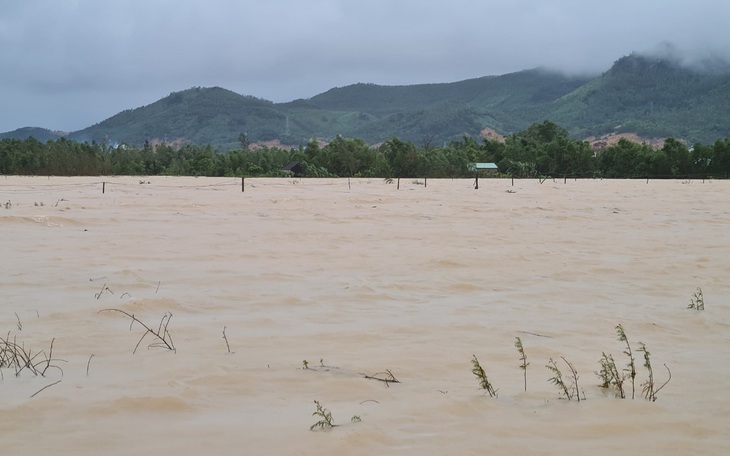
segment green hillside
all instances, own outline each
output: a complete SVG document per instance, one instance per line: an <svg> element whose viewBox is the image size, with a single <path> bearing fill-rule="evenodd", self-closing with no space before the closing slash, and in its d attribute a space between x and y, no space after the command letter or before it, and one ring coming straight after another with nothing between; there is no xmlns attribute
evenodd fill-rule
<svg viewBox="0 0 730 456"><path fill-rule="evenodd" d="M32 137L42 142L59 139L61 135L45 128L29 127L23 127L10 132L0 133L0 139L10 138L15 139L25 139Z"/></svg>
<svg viewBox="0 0 730 456"><path fill-rule="evenodd" d="M150 105L122 112L104 121L82 130L70 134L69 138L77 141L123 143L141 145L146 141L157 140L182 141L197 144L210 144L222 147L236 144L238 135L248 129L255 130L261 139L273 139L279 136L282 131L276 126L284 124L285 115L276 110L273 103L252 97L243 96L219 87L205 88L198 87L174 93Z"/></svg>
<svg viewBox="0 0 730 456"><path fill-rule="evenodd" d="M242 132L253 142L276 140L293 145L305 143L313 137L331 139L338 135L361 138L371 143L381 142L395 136L414 142L444 142L460 138L465 134L477 135L485 126L504 131L526 127L530 120L519 117L522 108L548 103L582 85L586 79L566 77L540 70L532 70L501 76L480 78L451 83L404 86L381 86L370 84L359 84L333 89L310 99L277 104L249 96L243 96L222 88L194 88L174 93L150 105L122 112L102 122L69 135L74 140L133 144L140 145L146 141L176 141L213 145L224 150L239 147L238 138Z"/></svg>
<svg viewBox="0 0 730 456"><path fill-rule="evenodd" d="M309 107L340 112L344 110L362 112L371 117L371 121L341 134L359 137L371 142L381 142L393 136L419 143L425 141L445 142L460 138L465 134L477 135L485 126L506 133L514 132L527 127L538 117L531 115L591 80L584 77L568 77L561 74L540 69L535 69L499 76L491 76L451 83L402 86L380 86L372 84L359 84L331 90L307 100Z"/></svg>
<svg viewBox="0 0 730 456"><path fill-rule="evenodd" d="M395 137L421 145L446 143L467 135L476 136L486 127L506 135L521 131L535 123L550 120L564 128L575 138L618 132L632 132L646 138L677 137L689 143L710 143L730 135L730 70L726 63L705 65L702 71L685 67L674 61L631 54L620 59L606 72L596 77L574 77L539 69L448 83L401 86L383 86L362 83L332 89L309 99L278 103L240 94L221 88L193 88L173 93L149 105L124 111L95 125L68 135L73 140L141 145L146 142L209 144L222 150L240 148L239 137L244 133L250 142L279 141L287 146L305 144L312 138L330 140L338 136L361 138L372 145ZM23 139L32 134L42 141L58 138L53 132L41 129L21 129L1 136Z"/></svg>
<svg viewBox="0 0 730 456"><path fill-rule="evenodd" d="M644 57L634 54L618 60L610 70L554 103L551 110L546 111L546 116L557 123L566 127L573 136L578 137L615 132L632 132L644 137L678 137L690 143L711 143L730 134L730 71L701 72L687 68L671 60Z"/></svg>

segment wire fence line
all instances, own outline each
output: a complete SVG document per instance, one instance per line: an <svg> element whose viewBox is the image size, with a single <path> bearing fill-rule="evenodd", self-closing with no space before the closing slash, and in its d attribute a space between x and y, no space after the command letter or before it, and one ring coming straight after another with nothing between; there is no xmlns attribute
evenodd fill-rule
<svg viewBox="0 0 730 456"><path fill-rule="evenodd" d="M725 176L710 176L698 174L690 174L682 176L653 176L639 175L617 178L609 178L584 174L564 174L560 175L539 175L530 177L500 176L477 176L470 178L439 178L413 177L396 179L384 178L349 178L345 177L333 178L255 177L236 177L232 178L177 176L111 176L107 179L101 178L86 182L57 182L57 180L78 178L83 179L85 177L47 176L48 182L27 184L15 182L8 182L8 178L19 178L44 179L40 176L4 176L5 179L0 179L0 193L11 194L29 194L42 193L51 190L67 190L96 187L100 188L102 193L115 187L129 188L143 186L176 189L211 189L237 187L243 191L261 186L270 187L289 187L299 184L306 184L306 186L322 186L345 185L349 187L354 184L388 183L400 188L400 179L407 183L428 187L428 182L459 181L473 185L478 181L502 181L520 182L535 181L541 184L547 181L606 180L668 180L685 181L726 180ZM182 184L178 183L164 183L168 179L209 179L224 180L219 182Z"/></svg>

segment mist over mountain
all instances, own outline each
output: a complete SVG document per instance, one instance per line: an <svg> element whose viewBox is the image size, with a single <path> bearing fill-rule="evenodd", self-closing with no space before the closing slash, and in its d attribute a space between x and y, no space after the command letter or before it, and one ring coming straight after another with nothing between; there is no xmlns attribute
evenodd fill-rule
<svg viewBox="0 0 730 456"><path fill-rule="evenodd" d="M690 51L685 49L680 49L676 44L669 42L663 42L652 49L639 52L634 52L632 55L640 56L648 60L661 61L689 70L693 72L708 75L717 75L730 74L730 51L724 53L720 53L715 50L706 50L706 49Z"/></svg>
<svg viewBox="0 0 730 456"><path fill-rule="evenodd" d="M299 145L315 138L330 140L338 135L361 138L372 144L395 137L420 144L446 142L467 135L476 137L486 128L507 136L544 120L554 121L576 138L630 132L644 138L676 137L688 143L711 143L730 134L730 65L724 57L683 54L671 45L664 45L651 52L633 53L619 59L605 72L596 76L572 75L544 69L533 69L497 76L490 76L449 83L390 86L362 83L333 88L310 98L278 103L239 94L220 87L205 88L197 87L173 93L146 106L123 111L90 127L68 134L68 138L79 141L142 144L146 141L210 144L223 150L236 149L242 134L251 142L277 141L282 144ZM56 134L47 130L20 129L0 136L24 138L31 135L41 140L53 139Z"/></svg>

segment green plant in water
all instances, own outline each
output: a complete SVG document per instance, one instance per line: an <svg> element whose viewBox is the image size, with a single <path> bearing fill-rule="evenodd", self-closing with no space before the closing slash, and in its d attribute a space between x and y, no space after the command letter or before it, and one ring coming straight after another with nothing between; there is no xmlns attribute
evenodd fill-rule
<svg viewBox="0 0 730 456"><path fill-rule="evenodd" d="M320 420L318 421L310 427L310 430L321 429L327 429L331 428L335 426L332 416L331 412L322 406L319 401L315 400L316 410L312 415L320 417Z"/></svg>
<svg viewBox="0 0 730 456"><path fill-rule="evenodd" d="M671 372L665 363L664 366L668 371L669 377L660 387L656 388L653 370L650 357L651 355L643 342L639 342L639 351L643 353L644 357L644 366L648 371L648 378L642 385L642 393L645 399L653 402L657 400L657 393L667 385L671 379Z"/></svg>
<svg viewBox="0 0 730 456"><path fill-rule="evenodd" d="M629 362L627 365L627 369L623 369L628 375L631 381L632 389L632 401L635 397L635 381L637 372L636 371L635 360L633 356L633 352L630 345L629 341L621 324L620 324L615 327L618 336L618 340L625 343L626 347L623 353L629 358ZM624 397L622 394L622 398Z"/></svg>
<svg viewBox="0 0 730 456"><path fill-rule="evenodd" d="M613 376L611 366L616 366L611 355L606 355L605 352L602 352L602 357L599 363L601 366L601 370L597 372L593 371L601 380L600 387L604 388L608 388L612 385Z"/></svg>
<svg viewBox="0 0 730 456"><path fill-rule="evenodd" d="M556 362L551 358L546 366L554 375L548 381L558 387L567 400L571 400L575 397L579 403L581 399L579 393L578 380L579 376L572 364L567 361L564 357L560 357L570 369L571 376L570 380L572 384L569 386L565 383L562 373L558 367Z"/></svg>
<svg viewBox="0 0 730 456"><path fill-rule="evenodd" d="M560 389L562 394L569 400L571 400L572 395L564 381L563 382L562 373L554 360L551 357L546 367L554 375L548 381L556 386Z"/></svg>
<svg viewBox="0 0 730 456"><path fill-rule="evenodd" d="M578 382L579 377L577 372L573 365L569 362L563 357L561 357L565 363L566 363L570 370L571 376L572 387L575 393L575 397L579 403L581 400ZM584 398L585 400L585 395Z"/></svg>
<svg viewBox="0 0 730 456"><path fill-rule="evenodd" d="M520 337L515 337L515 345L520 355L520 363L521 363L519 367L523 370L524 384L524 390L527 391L527 385L526 370L529 363L525 354L522 342Z"/></svg>
<svg viewBox="0 0 730 456"><path fill-rule="evenodd" d="M688 304L688 309L704 310L704 299L702 289L698 287L696 292L694 293L689 305Z"/></svg>
<svg viewBox="0 0 730 456"><path fill-rule="evenodd" d="M472 364L473 366L472 373L476 376L479 383L480 387L488 393L490 397L496 397L497 393L496 391L488 379L484 370L480 364L476 356L473 354Z"/></svg>
<svg viewBox="0 0 730 456"><path fill-rule="evenodd" d="M600 386L603 388L607 388L615 387L618 392L618 397L625 399L625 393L623 388L624 376L618 369L612 356L603 352L602 357L599 361L602 369L598 372L594 372L598 375L602 382Z"/></svg>
<svg viewBox="0 0 730 456"><path fill-rule="evenodd" d="M639 351L644 353L644 366L648 371L648 377L647 381L642 384L642 393L647 400L656 400L654 388L654 382L652 364L651 366L650 352L646 348L645 344L639 341Z"/></svg>

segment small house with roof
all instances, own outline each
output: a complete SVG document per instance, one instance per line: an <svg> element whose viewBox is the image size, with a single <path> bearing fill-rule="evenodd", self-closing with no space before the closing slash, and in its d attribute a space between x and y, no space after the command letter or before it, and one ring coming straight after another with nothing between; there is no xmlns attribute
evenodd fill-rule
<svg viewBox="0 0 730 456"><path fill-rule="evenodd" d="M499 174L498 166L494 163L469 163L469 169L474 172L481 173L483 172L487 175L495 175Z"/></svg>
<svg viewBox="0 0 730 456"><path fill-rule="evenodd" d="M281 167L281 171L290 172L296 177L302 177L304 173L304 169L303 165L299 162L290 162L282 168Z"/></svg>

